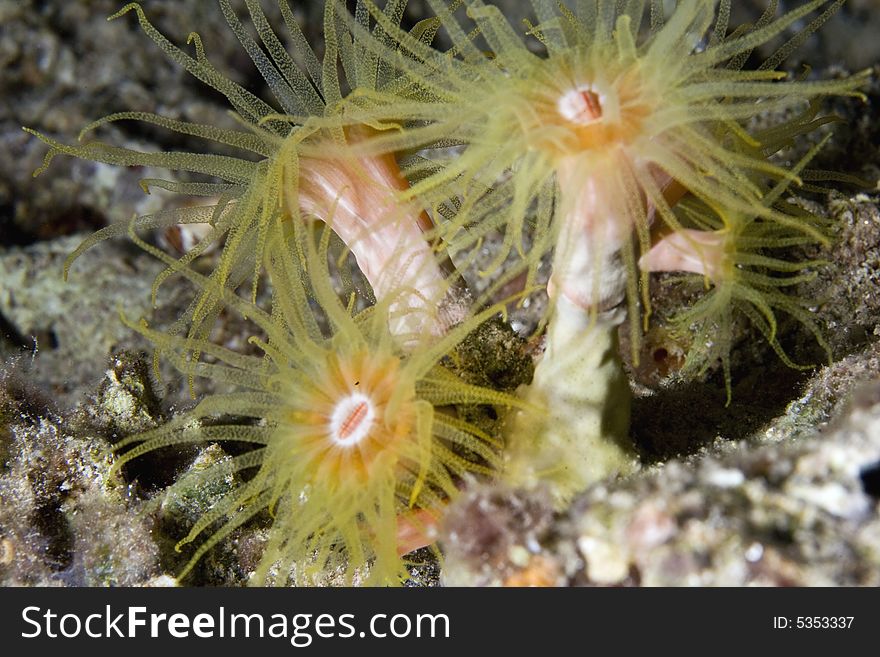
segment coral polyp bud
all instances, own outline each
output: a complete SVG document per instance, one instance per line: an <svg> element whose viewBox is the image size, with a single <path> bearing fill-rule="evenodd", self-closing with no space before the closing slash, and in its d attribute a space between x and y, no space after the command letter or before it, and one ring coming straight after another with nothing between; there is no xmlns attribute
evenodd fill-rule
<svg viewBox="0 0 880 657"><path fill-rule="evenodd" d="M725 249L729 241L726 235L721 232L690 229L682 229L659 240L639 261L640 268L647 271L681 271L701 274L714 281L722 280L729 261Z"/></svg>

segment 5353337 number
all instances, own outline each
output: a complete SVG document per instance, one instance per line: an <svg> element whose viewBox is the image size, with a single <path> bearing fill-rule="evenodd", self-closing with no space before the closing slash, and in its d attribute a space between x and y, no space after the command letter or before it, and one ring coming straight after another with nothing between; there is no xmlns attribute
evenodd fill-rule
<svg viewBox="0 0 880 657"><path fill-rule="evenodd" d="M773 625L774 629L847 629L851 628L854 621L854 616L799 616L795 617L775 616L773 619Z"/></svg>

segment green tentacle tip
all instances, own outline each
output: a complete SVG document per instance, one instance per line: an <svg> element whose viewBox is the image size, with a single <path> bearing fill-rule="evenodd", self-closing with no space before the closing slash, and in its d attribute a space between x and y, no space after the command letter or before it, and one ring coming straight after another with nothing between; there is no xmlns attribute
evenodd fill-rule
<svg viewBox="0 0 880 657"><path fill-rule="evenodd" d="M39 132L31 128L22 125L22 130L49 145L50 149L44 157L42 164L36 169L34 171L32 175L35 179L37 177L46 171L56 151L49 140Z"/></svg>
<svg viewBox="0 0 880 657"><path fill-rule="evenodd" d="M144 16L142 7L139 3L135 2L130 2L124 6L118 11L111 15L107 19L108 21L112 21L128 13L133 10L135 11L142 17Z"/></svg>
<svg viewBox="0 0 880 657"><path fill-rule="evenodd" d="M194 30L187 35L186 44L188 45L193 44L195 48L197 57L201 61L206 61L207 59L203 41L199 33Z"/></svg>

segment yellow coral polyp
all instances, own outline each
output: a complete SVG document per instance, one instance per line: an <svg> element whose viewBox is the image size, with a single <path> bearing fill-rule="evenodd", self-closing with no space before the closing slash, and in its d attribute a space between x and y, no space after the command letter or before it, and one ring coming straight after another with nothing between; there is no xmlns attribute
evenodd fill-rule
<svg viewBox="0 0 880 657"><path fill-rule="evenodd" d="M201 541L179 576L184 577L213 546L267 507L275 516L265 553L252 582L311 583L336 572L344 583L399 584L407 575L403 556L445 503L456 496L463 475L490 475L500 465L500 442L456 415L455 403L523 405L505 394L466 384L442 366L441 361L469 332L498 311L491 307L441 336L423 335L417 347L404 353L388 326L388 308L396 302L393 293L360 313L341 301L330 277L328 253L331 231L326 226L316 241L315 227L297 222L271 227L268 233L266 267L275 287L272 313L267 313L226 288L180 264L130 231L134 241L228 308L250 319L260 337L249 340L263 352L263 357L243 355L205 340L169 335L149 328L145 323L134 324L180 372L233 385L233 392L204 397L195 409L154 430L129 437L115 446L123 451L115 467L156 449L171 445L227 440L253 444L253 450L177 481L167 493L242 471L257 472L203 514L177 548ZM192 358L192 350L204 355L211 363ZM404 285L397 294L410 294Z"/></svg>
<svg viewBox="0 0 880 657"><path fill-rule="evenodd" d="M477 0L449 3L431 2L454 45L454 56L426 48L383 18L379 10L367 2L377 23L395 37L396 51L363 41L400 69L408 100L372 94L377 119L389 121L397 115L407 129L372 139L372 148L409 148L443 141L462 144L462 149L444 161L445 166L418 164L408 172L419 180L401 195L439 208L450 198L457 199L455 217L443 225L444 234L456 248L467 249L495 231L504 231L505 240L486 272L508 267L510 251L517 250L531 275L554 246L554 270L569 257L558 248L579 238L571 226L580 223L589 231L580 250L592 250L593 278L602 276L608 253L620 253L625 266L631 321L638 325L640 287L647 308L647 272L638 272L636 254L650 250L652 232L659 223L675 232L682 228L672 209L683 191L735 211L791 226L791 217L762 202L761 177L790 177L785 168L767 161L768 154L750 138L744 122L758 114L798 107L826 95L858 95L868 72L837 80L798 80L774 69L842 4L841 0L810 0L777 17L775 2L755 25L730 30L731 0L679 0L671 10L666 2L591 0L570 5L554 0L531 0L539 22L523 34L499 7ZM799 20L806 25L753 71L742 67L755 48L781 35ZM466 19L455 10L460 3L467 7Z"/></svg>
<svg viewBox="0 0 880 657"><path fill-rule="evenodd" d="M360 159L344 149L349 134L369 129L356 118L340 115L345 88L378 88L388 83L390 75L371 53L353 41L341 22L345 7L334 0L324 2L324 60L319 60L306 40L287 0L276 0L288 34L279 37L258 1L245 3L258 38L252 37L228 0L216 0L228 25L266 82L273 99L264 101L222 73L211 63L198 33L192 32L186 42L195 52L176 46L152 24L140 3L130 2L110 17L110 21L134 13L144 33L173 61L197 79L227 97L239 130L178 120L147 112L120 112L96 120L81 131L77 144L68 144L25 127L51 148L36 175L44 171L58 154L121 166L152 166L204 177L191 182L150 178L140 182L145 192L157 187L180 194L211 199L187 208L166 210L136 218L138 229L166 228L199 222L211 226L202 239L178 260L185 267L219 243L223 247L212 277L220 285L234 290L251 278L252 298L256 298L270 225L289 220L299 221L303 214L326 221L338 204L341 211L335 215L339 231L379 295L387 293L402 281L402 273L395 270L379 281L380 259L409 239L409 253L400 254L402 262L417 259L428 300L436 302L430 293L443 286L432 249L422 238L425 216L417 209L409 216L388 200L406 184L390 151ZM145 152L85 138L103 126L120 121L138 121L205 141L209 151L219 144L232 148L230 156L205 152ZM215 294L203 293L172 330L199 340L208 336L219 311ZM104 239L124 234L127 224L121 222L105 227L86 239L65 261L65 275L78 255ZM373 232L397 233L400 239L379 252ZM403 15L400 3L389 3L383 16L399 23ZM177 270L169 266L154 282L154 302L157 288ZM292 44L291 52L282 44L283 37Z"/></svg>
<svg viewBox="0 0 880 657"><path fill-rule="evenodd" d="M786 178L764 191L762 203L791 218L791 224L781 224L686 198L676 210L685 228L659 242L639 264L655 271L671 270L695 272L701 280L692 282L708 288L700 299L672 318L672 333L694 336L682 369L702 374L720 360L729 405L731 398L731 357L734 319L737 313L743 315L764 337L782 361L791 368L809 369L810 365L799 365L790 358L777 338L778 314L782 313L799 322L812 336L831 362L831 348L808 308L813 301L785 294L784 290L813 279L825 263L818 259L796 260L783 249L828 241L829 221L794 204L780 200L792 183ZM827 137L809 151L793 168L792 172L799 175L828 139Z"/></svg>
<svg viewBox="0 0 880 657"><path fill-rule="evenodd" d="M814 152L791 169L768 161L784 144L826 122L805 115L750 134L747 119L809 104L813 113L823 95L857 95L866 74L830 81L790 80L775 68L844 1L810 0L776 18L776 0L757 24L729 31L732 0L577 0L574 11L558 0L531 0L539 22L522 35L498 8L478 0L428 0L438 17L403 31L404 0L358 0L353 16L343 0L325 0L323 62L310 49L286 0L277 3L297 55L289 54L256 0L245 1L257 38L245 28L229 0L217 0L221 11L275 98L267 103L219 72L209 61L197 33L190 34L191 55L157 32L138 3L127 4L113 18L134 12L144 32L177 64L227 98L241 127L233 130L140 112L115 113L86 127L84 134L111 122L134 120L233 149L233 156L194 152L147 153L94 141L69 145L29 130L51 147L41 172L58 153L121 166L154 166L203 176L193 181L146 179L141 185L213 200L211 205L165 211L104 229L82 243L67 264L93 244L128 229L133 240L168 265L153 286L174 275L194 283L199 295L167 334L134 324L184 374L230 385L233 392L206 396L193 410L154 430L121 440L116 468L163 446L222 441L250 444L253 449L184 476L167 494L239 474L243 482L205 512L176 547L198 544L180 574L185 577L209 550L267 508L274 519L253 583L312 583L333 571L345 582L398 583L407 576L402 554L423 541L441 509L470 475L494 475L506 463L505 477L519 485L550 481L559 500L612 473L627 474L637 467L628 443L628 384L618 363L617 332L626 295L636 338L641 311L648 313L647 272L665 267L701 272L713 289L674 320L708 347L691 350L687 362L703 368L720 358L729 391L731 312L744 312L786 363L793 364L776 339L776 310L798 319L827 347L804 307L778 291L807 279L814 262L792 263L772 250L822 239L819 220L781 201ZM452 349L501 305L478 312L443 307L453 284L438 253L448 244L472 253L496 230L505 236L485 274L503 269L502 278L480 293L477 308L526 268L528 290L544 256L554 251L546 351L523 401L462 382L442 364ZM375 291L375 305L359 313L334 284L327 252L332 228L345 242ZM456 404L489 404L526 409L513 420L505 462L501 442L457 415ZM209 226L203 238L178 260L143 242L134 231L196 223ZM211 343L212 323L227 308L251 320L258 357ZM751 52L802 20L806 26L753 71L742 69ZM251 276L253 300L264 268L271 282L271 312L243 299L236 291ZM189 267L197 257L222 241L217 269L206 278ZM429 45L442 25L454 45L445 53ZM304 216L327 222L318 242Z"/></svg>

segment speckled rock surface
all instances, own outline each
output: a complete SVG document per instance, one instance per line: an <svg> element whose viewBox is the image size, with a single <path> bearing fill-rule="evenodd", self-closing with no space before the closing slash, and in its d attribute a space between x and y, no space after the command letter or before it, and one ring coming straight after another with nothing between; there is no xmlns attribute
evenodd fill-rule
<svg viewBox="0 0 880 657"><path fill-rule="evenodd" d="M0 5L0 149L11 156L0 159L0 225L4 244L29 242L100 226L109 221L129 219L134 211L143 212L144 197L137 184L145 171L112 169L78 160L60 158L46 175L33 179L30 174L39 166L45 153L45 147L21 130L24 125L69 141L89 122L113 112L127 110L162 113L173 118L228 126L233 124L219 94L196 81L162 54L129 16L109 23L106 19L125 4L116 0L76 0L69 2L39 2L35 0L1 0ZM198 30L210 55L236 81L259 91L263 82L213 3L172 0L147 0L142 3L157 28L183 47L189 30ZM152 150L187 144L130 122L123 126L107 128L108 139ZM320 3L295 3L310 36L318 35L320 23L313 20ZM236 0L232 4L241 12L245 2Z"/></svg>
<svg viewBox="0 0 880 657"><path fill-rule="evenodd" d="M0 474L0 542L3 554L0 564L0 585L73 586L128 586L146 583L160 575L157 548L152 539L149 518L139 513L123 486L109 476L113 459L108 449L108 437L94 430L94 424L79 416L60 416L41 403L28 382L25 366L9 367L0 377L0 439L4 464ZM125 416L130 423L143 412L139 403L121 390L118 379L102 398L94 399L89 412L94 416ZM154 421L147 415L136 426L140 429L148 428Z"/></svg>
<svg viewBox="0 0 880 657"><path fill-rule="evenodd" d="M121 322L119 312L123 311L133 319L149 314L151 282L162 269L162 264L137 250L121 249L119 244L106 242L87 252L75 262L67 283L62 278L62 263L84 236L71 236L0 251L0 314L4 319L8 350L12 351L10 343L30 350L33 356L29 375L32 381L53 397L60 408L67 408L78 402L97 385L107 366L108 355L125 349L146 349L149 344ZM185 295L170 283L162 296L168 310L186 305Z"/></svg>
<svg viewBox="0 0 880 657"><path fill-rule="evenodd" d="M715 455L670 462L642 476L594 487L576 499L568 510L556 516L540 494L489 489L472 493L448 515L444 543L446 556L444 582L462 586L486 585L777 586L879 585L880 574L880 382L875 381L859 389L849 409L832 425L808 438L781 438L776 444L723 446Z"/></svg>

